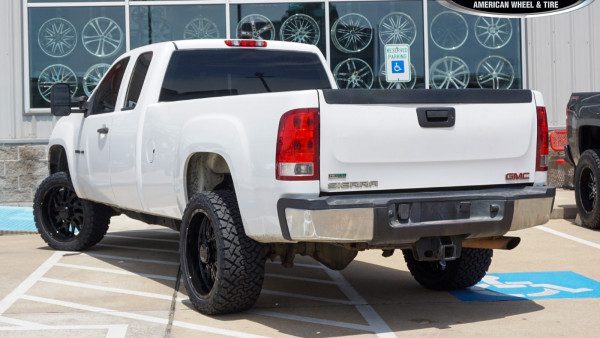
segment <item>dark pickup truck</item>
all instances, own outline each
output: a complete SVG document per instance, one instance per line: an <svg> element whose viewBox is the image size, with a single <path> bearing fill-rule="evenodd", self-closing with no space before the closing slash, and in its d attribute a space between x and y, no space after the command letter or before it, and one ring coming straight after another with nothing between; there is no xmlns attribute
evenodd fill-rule
<svg viewBox="0 0 600 338"><path fill-rule="evenodd" d="M582 225L594 229L600 229L600 198L598 194L600 190L600 92L591 92L587 93L573 93L567 106L566 115L567 132L569 144L565 148L566 159L576 167L574 179L576 202Z"/></svg>

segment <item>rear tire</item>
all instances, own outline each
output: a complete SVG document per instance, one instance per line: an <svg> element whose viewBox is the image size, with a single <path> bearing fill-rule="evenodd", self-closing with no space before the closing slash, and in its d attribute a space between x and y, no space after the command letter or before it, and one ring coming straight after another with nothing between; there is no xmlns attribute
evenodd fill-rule
<svg viewBox="0 0 600 338"><path fill-rule="evenodd" d="M463 248L461 255L458 259L451 261L447 261L445 269L442 269L439 262L419 261L415 261L411 250L403 250L404 257L409 270L417 282L426 288L436 290L455 290L470 287L478 283L485 275L491 263L493 254L493 250L489 249L479 249Z"/></svg>
<svg viewBox="0 0 600 338"><path fill-rule="evenodd" d="M48 245L56 250L77 251L88 249L102 240L108 229L112 213L110 208L105 206L81 199L76 194L68 174L64 172L59 172L51 175L44 180L37 189L34 199L34 219L37 229L41 236Z"/></svg>
<svg viewBox="0 0 600 338"><path fill-rule="evenodd" d="M185 286L192 305L201 313L211 315L239 312L252 308L260 294L264 277L265 257L262 245L246 236L234 192L229 191L199 192L190 199L183 216L180 241L180 262Z"/></svg>
<svg viewBox="0 0 600 338"><path fill-rule="evenodd" d="M577 208L580 216L582 226L592 229L600 229L600 199L598 195L600 191L600 150L586 150L582 155L577 165L575 172L575 196Z"/></svg>

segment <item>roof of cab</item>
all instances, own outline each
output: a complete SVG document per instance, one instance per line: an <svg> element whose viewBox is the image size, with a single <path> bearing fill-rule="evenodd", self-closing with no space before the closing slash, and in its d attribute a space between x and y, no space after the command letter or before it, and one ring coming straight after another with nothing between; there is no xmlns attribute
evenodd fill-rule
<svg viewBox="0 0 600 338"><path fill-rule="evenodd" d="M213 48L249 48L287 50L297 51L314 52L321 52L316 46L312 45L299 43L278 41L267 41L267 47L228 47L225 43L226 39L196 39L194 40L186 40L172 41L178 49L190 49Z"/></svg>

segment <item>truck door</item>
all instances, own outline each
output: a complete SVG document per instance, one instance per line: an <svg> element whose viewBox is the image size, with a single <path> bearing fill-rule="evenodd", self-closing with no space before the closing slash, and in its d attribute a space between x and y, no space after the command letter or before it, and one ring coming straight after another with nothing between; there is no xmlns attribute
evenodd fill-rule
<svg viewBox="0 0 600 338"><path fill-rule="evenodd" d="M138 189L137 159L141 157L145 158L145 155L140 155L140 149L138 138L139 123L144 109L142 93L148 90L143 90L145 81L153 56L152 51L142 53L138 56L130 76L124 102L121 111L115 113L113 122L114 126L111 140L110 159L111 184L115 198L116 204L123 208L131 210L143 210Z"/></svg>
<svg viewBox="0 0 600 338"><path fill-rule="evenodd" d="M108 71L90 99L90 105L86 116L82 121L81 131L77 149L75 150L77 179L81 188L83 198L103 203L114 204L114 197L110 182L110 144L111 132L116 104L119 94L123 77L129 61L128 56L115 64Z"/></svg>

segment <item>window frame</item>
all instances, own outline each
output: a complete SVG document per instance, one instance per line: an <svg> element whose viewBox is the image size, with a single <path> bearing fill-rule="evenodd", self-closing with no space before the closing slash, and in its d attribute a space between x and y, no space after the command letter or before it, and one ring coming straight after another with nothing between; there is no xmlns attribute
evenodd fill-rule
<svg viewBox="0 0 600 338"><path fill-rule="evenodd" d="M225 35L227 39L231 38L231 22L230 7L243 4L309 3L314 2L324 3L325 13L329 13L331 3L343 2L385 2L391 0L290 0L286 1L280 0L180 0L146 1L124 0L97 2L79 2L75 0L65 0L65 2L30 2L26 0L22 0L22 14L23 54L22 58L23 66L23 83L24 115L41 114L50 115L50 108L32 108L31 103L29 59L29 9L34 8L79 7L124 7L125 23L124 31L125 37L125 53L130 51L130 8L136 6L165 6L215 4L224 5L225 24L226 30ZM527 30L526 19L520 18L519 22L520 34L521 78L523 89L529 89L529 85L527 61ZM428 0L406 0L410 1L421 1L423 8L423 21L425 80L425 88L430 90L429 75L430 62L429 57L429 37ZM331 57L330 34L329 30L331 25L329 15L325 15L325 22L326 32L324 32L325 46L325 58L329 69L331 72Z"/></svg>
<svg viewBox="0 0 600 338"><path fill-rule="evenodd" d="M146 51L140 53L136 58L135 63L133 64L131 72L129 76L127 85L127 89L124 94L125 94L124 99L122 103L121 111L126 111L133 110L136 108L144 90L144 85L146 81L148 73L154 57L154 51ZM150 55L150 60L142 81L142 86L139 93L135 106L131 107L127 107L128 99L131 89L133 79L139 62L141 58L146 55Z"/></svg>
<svg viewBox="0 0 600 338"><path fill-rule="evenodd" d="M89 106L86 112L86 116L99 115L114 113L123 110L119 106L119 97L124 84L124 80L127 74L127 70L130 65L131 58L130 56L126 56L117 59L111 66L107 71L105 75L109 73L116 65L125 61L125 65L123 67L123 73L115 101L114 107L112 111L93 113L93 110L97 103L96 100L98 93L99 92L95 89L88 101ZM104 76L97 86L99 86L104 83L107 78L108 77Z"/></svg>

